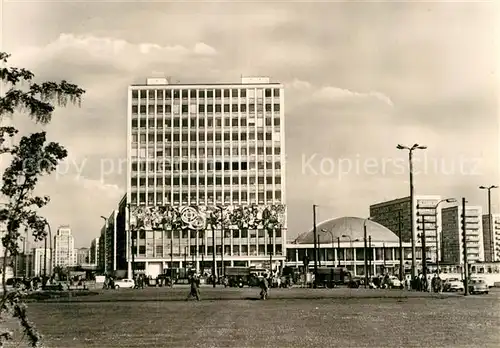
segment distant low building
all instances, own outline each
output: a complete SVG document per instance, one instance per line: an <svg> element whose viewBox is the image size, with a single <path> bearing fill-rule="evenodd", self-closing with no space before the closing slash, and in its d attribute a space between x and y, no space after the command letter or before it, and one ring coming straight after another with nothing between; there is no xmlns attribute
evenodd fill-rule
<svg viewBox="0 0 500 348"><path fill-rule="evenodd" d="M400 246L398 236L390 230L378 223L358 217L343 217L331 219L317 224L317 240L318 266L337 267L344 267L355 276L365 276L365 255L367 255L367 271L370 276L389 274L399 275L400 261ZM309 260L308 269L314 270L314 231L308 231L301 234L293 241L286 244L286 266L303 269L305 260ZM403 241L403 267L405 273L411 270L411 243ZM416 257L418 264L421 264L421 247L416 247ZM367 244L365 249L364 234L364 228L365 224L367 232Z"/></svg>
<svg viewBox="0 0 500 348"><path fill-rule="evenodd" d="M31 274L36 277L41 276L45 274L50 275L52 274L53 267L52 258L52 254L50 248L47 248L47 258L45 258L45 248L33 248L31 253L32 257L31 268Z"/></svg>

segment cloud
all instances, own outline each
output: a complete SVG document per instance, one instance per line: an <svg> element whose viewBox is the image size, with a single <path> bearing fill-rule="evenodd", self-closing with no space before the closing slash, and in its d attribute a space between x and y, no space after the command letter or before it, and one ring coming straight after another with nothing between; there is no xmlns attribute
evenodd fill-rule
<svg viewBox="0 0 500 348"><path fill-rule="evenodd" d="M217 51L212 47L204 43L197 43L194 48L194 51L196 54L209 56L216 55L217 53Z"/></svg>
<svg viewBox="0 0 500 348"><path fill-rule="evenodd" d="M105 196L106 197L114 198L123 196L125 192L122 187L121 189L118 185L112 184L108 184L101 182L103 181L89 179L85 178L78 178L77 180L78 184L82 185L84 189L88 190L92 190L97 193Z"/></svg>
<svg viewBox="0 0 500 348"><path fill-rule="evenodd" d="M362 93L336 87L327 86L318 90L314 95L314 97L320 100L342 101L359 98L362 99L367 99L371 98L382 102L390 106L394 106L394 105L390 98L379 92L374 92Z"/></svg>
<svg viewBox="0 0 500 348"><path fill-rule="evenodd" d="M101 70L109 72L126 70L130 72L153 63L179 63L185 61L193 62L197 58L208 58L217 54L217 49L203 42L198 42L191 47L177 44L171 45L163 45L148 42L132 43L126 40L103 36L97 36L89 34L81 35L70 33L63 33L44 47L31 46L22 48L13 55L13 62L22 66L33 62L33 58L37 57L37 62L50 61L56 65L75 65L92 72L97 67L101 67Z"/></svg>
<svg viewBox="0 0 500 348"><path fill-rule="evenodd" d="M285 84L286 87L290 89L293 89L301 91L308 90L312 87L310 83L306 81L303 81L298 79L294 79L292 82L288 83Z"/></svg>
<svg viewBox="0 0 500 348"><path fill-rule="evenodd" d="M325 159L337 163L343 159L364 161L405 160L405 154L395 149L397 143L423 143L429 147L425 154L416 154L416 168L422 170L427 155L429 165L438 160L457 167L461 157L478 160L481 175L445 175L443 171L414 177L416 192L454 197L465 196L473 204L485 204L484 196L476 186L499 180L497 79L498 68L494 49L496 20L489 4L344 4L340 3L290 4L215 4L164 4L156 3L96 5L48 3L12 4L5 6L3 43L19 66L31 68L42 79L68 79L88 90L81 109L60 109L47 129L49 138L61 141L69 150L69 162L74 168L62 179L52 182L50 207L53 221L73 225L78 245L84 245L88 235L96 236L102 225L99 215L108 215L121 198L117 189L105 185L125 186L125 173L120 164L126 154L126 86L132 83L141 83L156 70L185 83L238 81L240 75L269 75L273 81L285 83L287 186L289 236L310 229L311 204L329 206L319 212L319 219L345 215L367 216L369 203L405 195L408 191L407 174L351 172L339 178L331 174L307 175L302 173L302 157L317 154L316 167ZM114 166L103 179L103 161ZM80 175L89 182L77 180L78 168L84 168ZM494 199L493 210L498 211L500 204Z"/></svg>

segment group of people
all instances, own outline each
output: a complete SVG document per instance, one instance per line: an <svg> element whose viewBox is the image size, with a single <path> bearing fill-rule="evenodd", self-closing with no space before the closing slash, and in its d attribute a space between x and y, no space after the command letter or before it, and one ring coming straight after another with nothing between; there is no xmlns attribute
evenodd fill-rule
<svg viewBox="0 0 500 348"><path fill-rule="evenodd" d="M406 288L409 290L413 290L423 292L433 292L438 293L443 290L443 281L436 273L432 278L430 282L429 282L427 277L426 277L421 273L410 280L408 278L406 281Z"/></svg>
<svg viewBox="0 0 500 348"><path fill-rule="evenodd" d="M103 289L115 289L115 281L114 277L106 275L103 285Z"/></svg>
<svg viewBox="0 0 500 348"><path fill-rule="evenodd" d="M197 301L201 301L200 289L199 291L200 285L200 278L194 274L189 277L190 291L186 299L186 302L192 298L196 299ZM259 286L261 290L260 293L260 299L265 301L268 297L269 285L269 275L264 275L266 276L261 277Z"/></svg>

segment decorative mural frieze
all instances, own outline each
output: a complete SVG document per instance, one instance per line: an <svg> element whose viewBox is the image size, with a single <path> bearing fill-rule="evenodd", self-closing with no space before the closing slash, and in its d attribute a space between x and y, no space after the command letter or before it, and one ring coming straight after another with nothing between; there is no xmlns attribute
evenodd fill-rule
<svg viewBox="0 0 500 348"><path fill-rule="evenodd" d="M284 228L286 209L285 205L277 204L278 205L216 206L204 206L200 205L180 206L130 206L130 224L132 228L137 229L179 230L184 229L200 230L213 228L217 229L222 227L226 229L279 229Z"/></svg>

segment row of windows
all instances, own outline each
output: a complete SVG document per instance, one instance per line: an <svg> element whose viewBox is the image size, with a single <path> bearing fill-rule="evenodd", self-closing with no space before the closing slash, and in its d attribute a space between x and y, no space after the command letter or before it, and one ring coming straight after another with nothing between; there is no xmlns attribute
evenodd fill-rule
<svg viewBox="0 0 500 348"><path fill-rule="evenodd" d="M173 121L170 119L165 119L163 124L162 119L156 119L156 124L153 118L150 118L148 123L145 119L132 119L131 124L133 129L140 128L171 128L172 126L177 128L184 127L196 127L201 128L206 126L207 128L216 127L233 127L240 126L242 127L258 125L262 122L262 125L279 127L281 123L279 117L275 117L274 120L270 117L266 117L265 120L261 119L250 119L247 123L247 118L233 118L232 120L229 118L225 118L223 123L222 118L216 118L214 119L210 118L206 120L203 118L194 118L188 119L174 118Z"/></svg>
<svg viewBox="0 0 500 348"><path fill-rule="evenodd" d="M173 113L175 115L181 114L208 113L226 113L233 112L231 113L243 112L262 112L264 111L269 112L273 111L278 113L280 110L280 104L258 104L250 103L247 109L247 104L208 104L172 105L164 105L160 104L155 106L156 105L132 105L132 114L139 114L143 115L148 114L154 114Z"/></svg>
<svg viewBox="0 0 500 348"><path fill-rule="evenodd" d="M206 171L239 170L250 170L257 169L261 170L266 169L271 170L274 166L274 169L281 169L281 163L279 162L248 162L207 162L206 164L203 162L186 162L176 161L172 163L170 161L160 162L155 162L150 161L146 162L132 162L132 172L143 172L147 171L152 172L162 171L164 170L178 172L182 171L187 172L196 170L201 171L208 170Z"/></svg>
<svg viewBox="0 0 500 348"><path fill-rule="evenodd" d="M247 90L248 90L248 96L252 97L255 93L255 89L235 89L177 89L155 90L132 90L132 99L145 98L154 99L155 97L159 99L168 98L185 98L189 96L191 98L205 98L205 96L208 98L221 98L223 95L225 98L234 97L247 97ZM280 89L274 88L276 89L266 88L268 89L257 88L257 97L261 97L265 96L267 98L274 96L275 97L280 97Z"/></svg>
<svg viewBox="0 0 500 348"><path fill-rule="evenodd" d="M250 235L250 238L263 238L273 236L277 238L281 237L282 233L281 229L266 230L262 229L254 230L256 229L224 229L224 237L230 239L231 237L236 238L246 238ZM195 238L194 233L189 234L189 230L186 229L181 231L177 230L170 231L165 233L165 238L170 239L172 232L173 236L173 239L181 239ZM147 231L141 230L134 233L138 236L135 236L133 233L132 238L137 239L154 239L154 231ZM198 238L203 240L205 238L205 234L203 230L195 232ZM221 238L221 230L215 230L216 238ZM212 239L210 236L206 238Z"/></svg>
<svg viewBox="0 0 500 348"><path fill-rule="evenodd" d="M395 260L399 259L399 249L395 248L372 248L372 252L367 252L367 259L378 260ZM364 260L364 256L365 252L364 248L335 248L338 258L342 260L352 261L357 260L357 261ZM288 261L296 262L298 261L302 262L307 254L311 259L311 255L314 255L314 249L291 249L287 249L287 257ZM331 261L335 259L335 252L330 248L324 249L322 248L318 251L319 261ZM406 258L410 260L410 257ZM393 250L394 252L394 258L393 255Z"/></svg>
<svg viewBox="0 0 500 348"><path fill-rule="evenodd" d="M239 151L233 147L232 155L234 156L239 155L243 156L254 155L280 155L281 151L280 147L258 147L257 149L254 147L250 147L247 152L247 148L243 148ZM192 156L205 156L205 148L199 148L197 154L196 148L190 148L190 151L188 152L187 148L183 148L181 153L180 148L176 147L172 151L166 147L164 156L171 156L170 153L173 153L173 156L181 156L181 154L186 155L188 154ZM223 149L220 147L216 147L215 149L211 148L207 148L206 155L211 156L231 156L231 148L227 147ZM148 157L152 158L155 154L154 149L150 149L149 154L146 150L146 148L139 148L137 154L134 150L132 153L132 157L137 156L143 158ZM163 156L162 150L157 150L156 155L158 158Z"/></svg>
<svg viewBox="0 0 500 348"><path fill-rule="evenodd" d="M156 200L156 204L164 204L173 201L175 205L180 203L199 204L206 204L223 203L222 197L223 198L222 192L216 190L215 194L212 192L207 192L206 196L204 192L199 192L198 198L194 192L189 195L186 193L174 193L164 192L165 194L158 192L156 194L149 192L148 194L141 192L132 192L131 199L131 204L143 204L154 205ZM237 201L252 203L265 203L265 201L280 201L282 196L280 190L272 191L267 191L265 195L262 192L257 195L253 192L248 193L246 192L232 192L232 195L229 191L224 193L224 202L239 202ZM274 200L273 197L273 192L274 192Z"/></svg>
<svg viewBox="0 0 500 348"><path fill-rule="evenodd" d="M272 188L267 187L267 191L264 189L263 185L246 187L225 185L227 186L197 186L197 185L190 187L187 184L185 187L177 186L164 187L156 186L133 187L131 192L135 194L140 193L154 193L161 195L164 193L169 195L168 198L173 193L182 193L190 196L192 200L196 200L196 192L199 191L200 195L204 196L205 188L207 191L207 195L212 194L215 189L216 194L223 192L227 195L231 195L231 191L236 194L238 194L240 188L242 193L263 194L265 198L266 192L277 192L277 191L281 192L281 185L278 185L271 189ZM249 196L246 194L245 199Z"/></svg>
<svg viewBox="0 0 500 348"><path fill-rule="evenodd" d="M252 133L225 132L207 133L206 137L204 132L198 132L182 133L174 133L173 136L170 132L164 133L132 134L132 143L137 143L138 141L143 144L147 142L155 142L172 141L176 142L192 140L193 141L206 141L239 140L243 141L250 140L257 140L261 141L265 140L270 141L275 140L280 140L279 133L265 132Z"/></svg>
<svg viewBox="0 0 500 348"><path fill-rule="evenodd" d="M268 244L266 249L266 245L250 245L250 250L247 245L234 245L232 253L231 252L231 246L226 245L224 249L224 255L247 256L278 255L282 255L282 245L277 244L273 250L273 244ZM146 252L146 246L142 245L138 247L132 247L132 253L138 256L144 256L165 257L170 256L171 250L167 247L163 248L163 245L156 245L154 256L152 248L149 251L149 256ZM196 246L191 246L182 251L176 248L175 249L172 256L187 256L196 255ZM207 246L205 251L205 246L199 246L199 253L206 255L213 255L213 246ZM221 255L223 246L219 245L216 248L216 255ZM189 253L185 252L189 251Z"/></svg>
<svg viewBox="0 0 500 348"><path fill-rule="evenodd" d="M213 185L214 183L217 185L240 185L238 184L246 185L248 182L247 177L240 177L234 176L232 177L215 177L217 178L209 177L206 178L202 177L191 177L189 178L185 177L181 178L177 177L172 178L170 177L156 177L156 186L169 185L202 185ZM131 177L131 183L132 187L143 186L155 186L155 178ZM280 175L275 177L269 176L267 177L258 177L257 184L273 184L273 177L274 179L274 184L278 185L282 183Z"/></svg>
<svg viewBox="0 0 500 348"><path fill-rule="evenodd" d="M214 149L212 147L208 147L206 152L204 148L198 148L198 153L196 148L183 148L181 153L179 146L174 147L173 150L169 147L165 147L165 152L162 148L160 143L156 151L152 146L148 150L144 147L140 149L139 157L147 157L152 159L156 157L164 157L177 156L180 158L171 160L171 161L180 162L187 160L187 158L179 156L185 156L189 155L195 157L203 157L206 153L208 157L216 156L237 156L252 156L257 154L261 156L265 155L263 151L256 151L254 146L250 147L248 152L246 146L240 149L236 147L225 147L223 148L219 146ZM132 144L133 157L138 156L135 152L137 149L137 144ZM275 147L274 155L280 155L281 151L279 147ZM271 156L273 151L266 150L267 156ZM204 158L199 158L200 161L204 161ZM207 158L206 161L211 160Z"/></svg>

